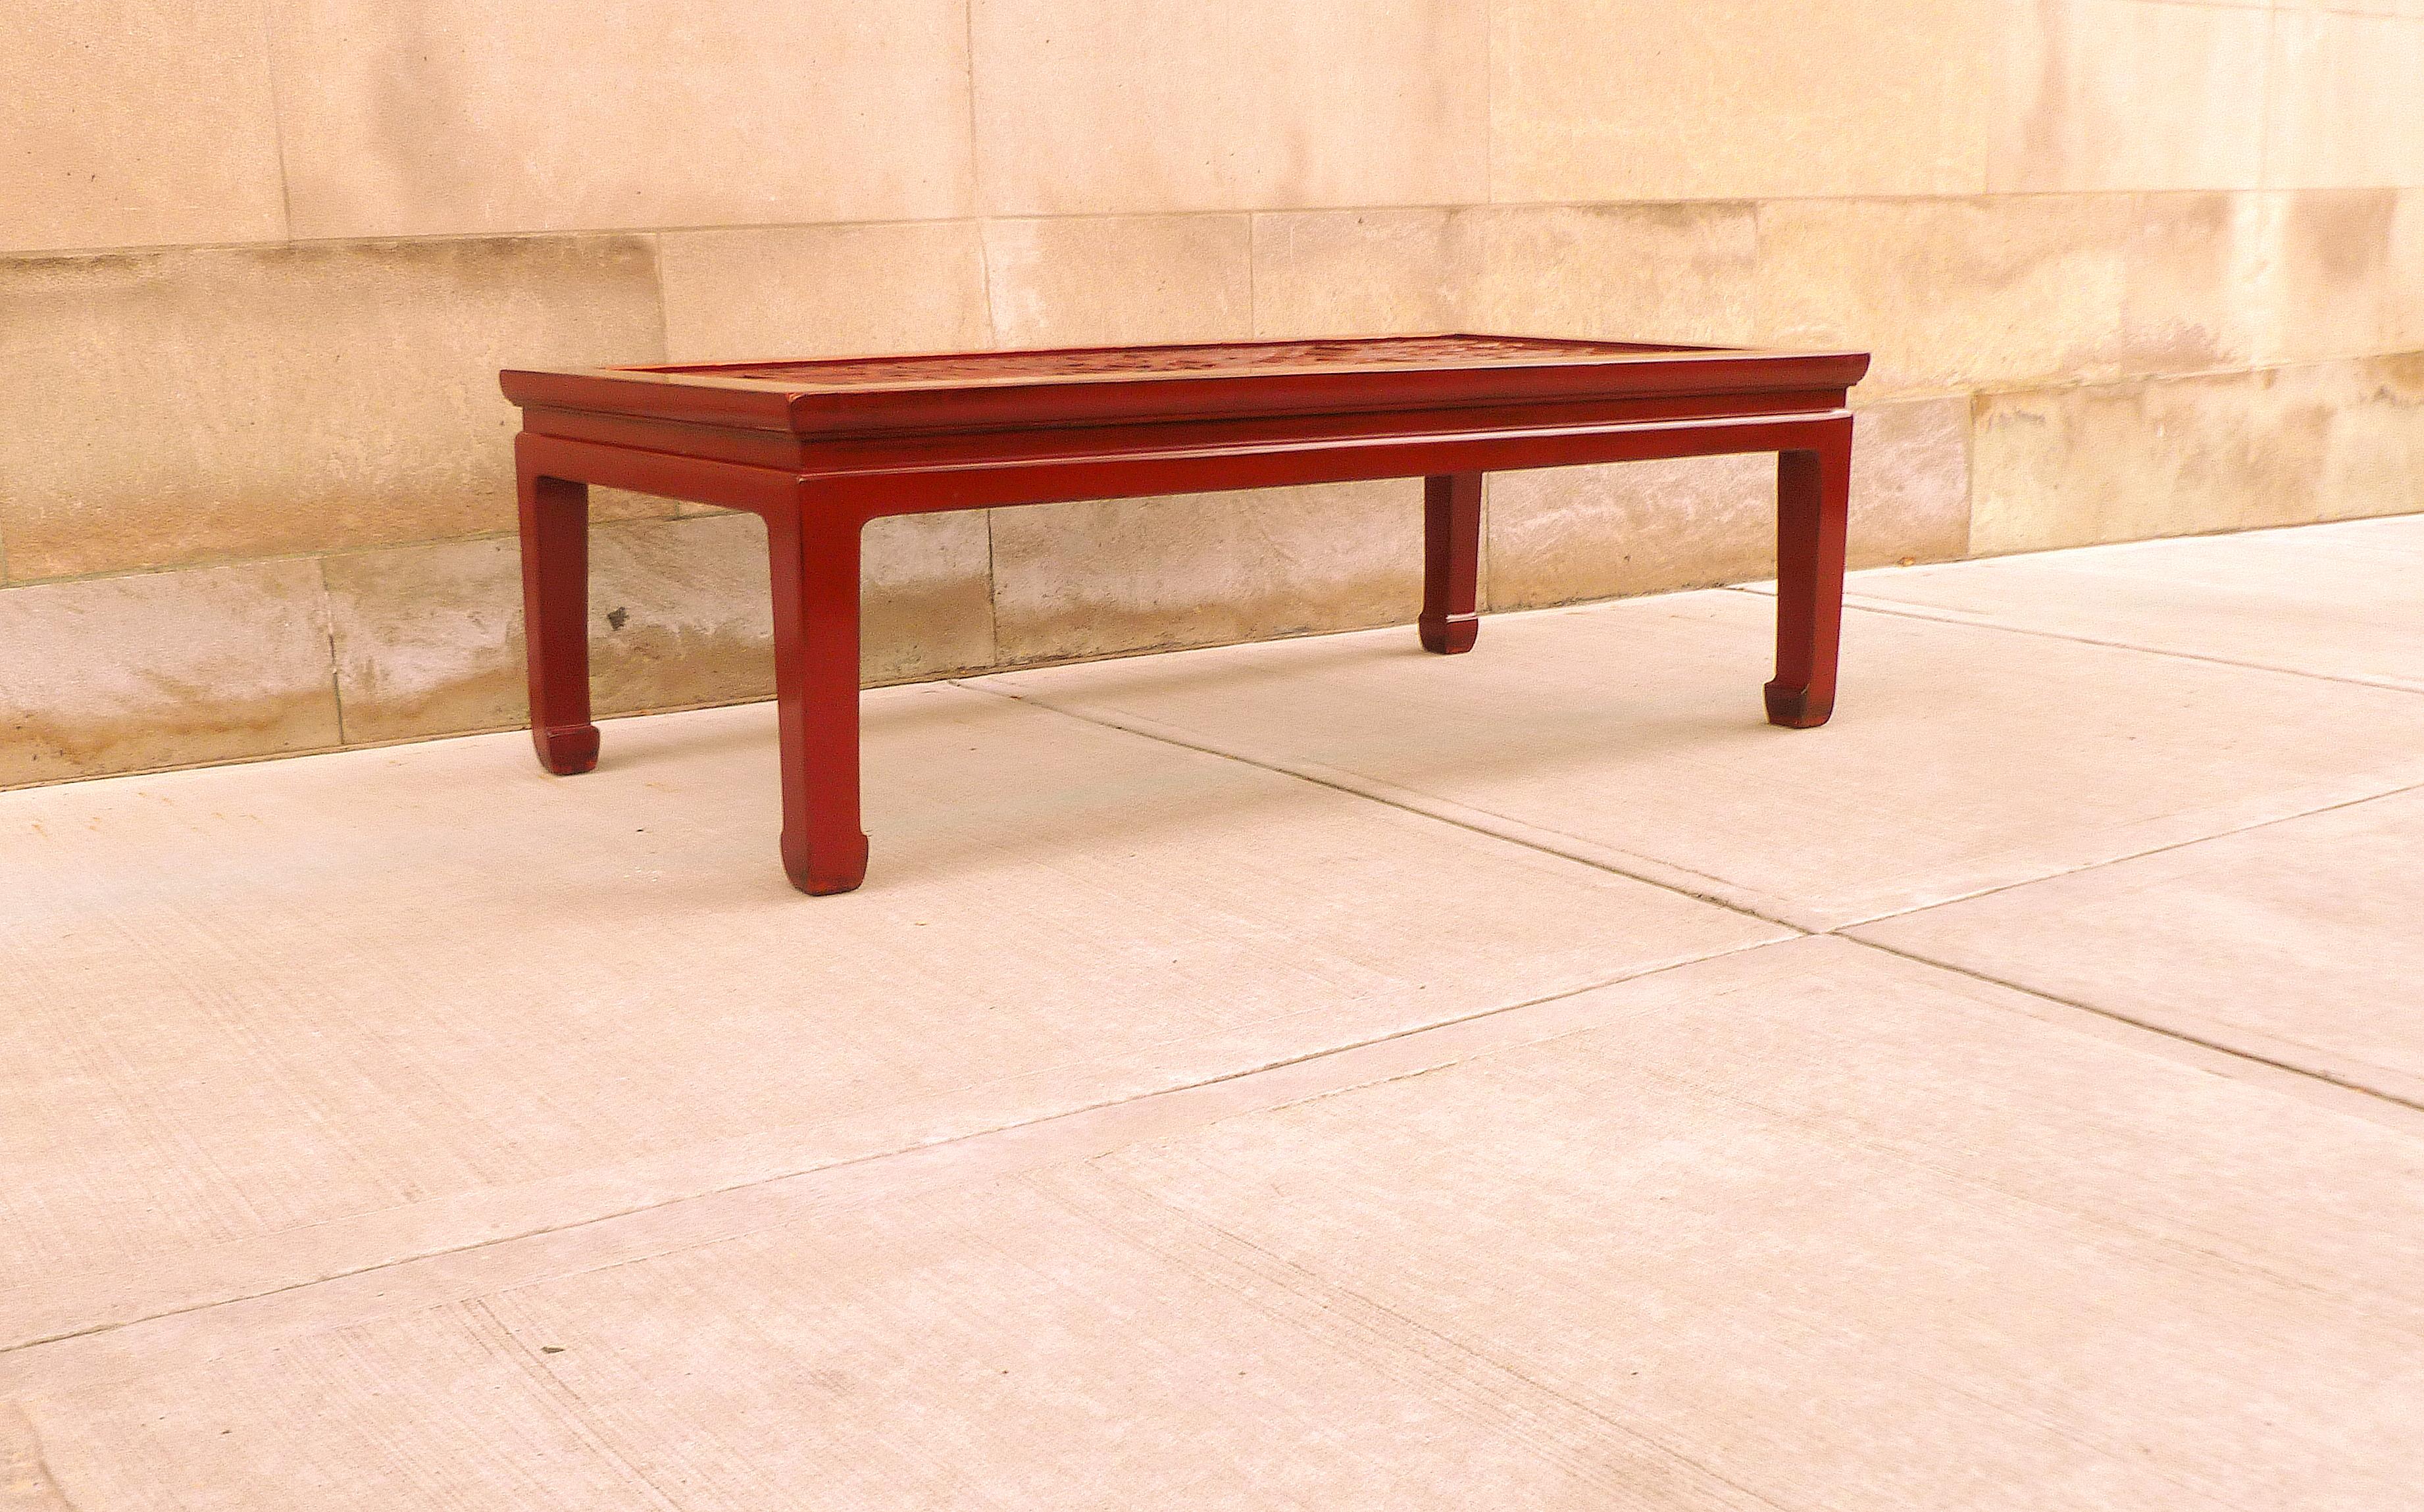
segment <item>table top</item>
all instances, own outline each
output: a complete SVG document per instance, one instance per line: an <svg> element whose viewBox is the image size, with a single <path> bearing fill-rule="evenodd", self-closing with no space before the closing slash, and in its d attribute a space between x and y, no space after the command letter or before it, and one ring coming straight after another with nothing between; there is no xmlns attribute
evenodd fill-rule
<svg viewBox="0 0 2424 1512"><path fill-rule="evenodd" d="M644 371L778 384L788 390L828 392L910 389L958 389L1020 383L1062 383L1115 377L1127 381L1156 381L1178 376L1395 372L1637 360L1645 354L1712 350L1707 348L1498 336L1442 335L1041 350L662 367Z"/></svg>
<svg viewBox="0 0 2424 1512"><path fill-rule="evenodd" d="M553 371L509 370L501 375L506 397L521 406L687 421L805 435L877 435L973 428L1031 428L1165 420L1345 412L1722 392L1842 390L1866 373L1866 354L1782 351L1457 333L1436 335L1010 351Z"/></svg>

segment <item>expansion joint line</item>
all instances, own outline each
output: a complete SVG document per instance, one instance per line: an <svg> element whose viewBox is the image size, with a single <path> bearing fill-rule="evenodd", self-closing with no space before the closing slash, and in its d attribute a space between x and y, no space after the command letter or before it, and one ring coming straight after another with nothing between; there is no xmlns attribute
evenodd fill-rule
<svg viewBox="0 0 2424 1512"><path fill-rule="evenodd" d="M1457 804L1454 814L1419 794L1395 795L1354 775L1274 757L1252 756L1211 743L1208 739L1140 717L1113 717L971 679L951 679L949 685L1314 785L1615 875L1784 930L1796 938L1829 937L2125 1026L2129 1028L2372 1097L2400 1107L2424 1111L2424 1103L2363 1084L2323 1067L2298 1064L2118 1011L2027 986L1980 971L1846 932L1876 923L2244 834L2422 788L2424 784L2406 785L2082 865L1912 908L1828 924L1806 921L1747 903L1718 879L1707 878L1711 891L1682 882L1682 868L1620 864L1589 842ZM2059 633L2020 631L2076 641ZM2184 655L2185 660L2217 661L2222 660Z"/></svg>

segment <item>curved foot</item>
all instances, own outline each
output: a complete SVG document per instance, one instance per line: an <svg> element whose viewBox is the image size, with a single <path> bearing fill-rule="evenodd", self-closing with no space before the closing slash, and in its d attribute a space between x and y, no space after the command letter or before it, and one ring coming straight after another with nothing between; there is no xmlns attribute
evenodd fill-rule
<svg viewBox="0 0 2424 1512"><path fill-rule="evenodd" d="M786 871L795 888L814 896L825 896L855 890L864 881L869 860L869 840L863 833L849 841L812 848L795 843L789 835L783 836L781 850Z"/></svg>
<svg viewBox="0 0 2424 1512"><path fill-rule="evenodd" d="M590 772L597 765L600 743L599 732L594 724L557 728L533 727L531 733L540 764L548 771L558 775L575 775Z"/></svg>
<svg viewBox="0 0 2424 1512"><path fill-rule="evenodd" d="M1461 654L1472 649L1477 639L1478 614L1461 614L1438 617L1425 615L1417 623L1421 643L1426 651L1443 655Z"/></svg>
<svg viewBox="0 0 2424 1512"><path fill-rule="evenodd" d="M1806 687L1795 688L1770 681L1763 689L1768 719L1772 724L1793 728L1813 728L1826 724L1832 713L1832 698L1813 703Z"/></svg>

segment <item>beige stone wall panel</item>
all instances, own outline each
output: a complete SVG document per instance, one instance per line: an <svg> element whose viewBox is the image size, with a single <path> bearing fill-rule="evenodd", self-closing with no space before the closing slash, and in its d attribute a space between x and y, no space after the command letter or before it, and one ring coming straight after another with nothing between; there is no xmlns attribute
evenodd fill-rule
<svg viewBox="0 0 2424 1512"><path fill-rule="evenodd" d="M862 543L862 677L870 684L907 681L986 667L997 661L991 568L992 542L987 511L959 512L879 518L868 526Z"/></svg>
<svg viewBox="0 0 2424 1512"><path fill-rule="evenodd" d="M2273 47L2269 74L2267 184L2281 188L2424 185L2424 13L2400 16L2345 14L2336 10L2285 8L2274 19Z"/></svg>
<svg viewBox="0 0 2424 1512"><path fill-rule="evenodd" d="M598 715L771 697L773 690L771 600L763 527L754 515L722 513L704 518L592 531L589 623L594 705Z"/></svg>
<svg viewBox="0 0 2424 1512"><path fill-rule="evenodd" d="M0 787L322 748L339 743L338 708L330 676L329 627L316 563L292 560L0 589Z"/></svg>
<svg viewBox="0 0 2424 1512"><path fill-rule="evenodd" d="M582 365L662 359L653 253L645 238L615 236L309 246L28 260L0 264L0 372L42 377L0 389L0 528L17 581L502 531L514 522L511 439L518 416L497 390L502 365ZM600 512L668 507L627 497L600 500Z"/></svg>
<svg viewBox="0 0 2424 1512"><path fill-rule="evenodd" d="M2424 17L2424 0L2271 0L2272 8L2283 12L2335 12L2374 16ZM2259 0L2228 0L2234 4L2256 5Z"/></svg>
<svg viewBox="0 0 2424 1512"><path fill-rule="evenodd" d="M340 554L325 560L346 737L358 743L518 726L527 722L518 546L509 537ZM612 522L594 531L589 620L595 706L603 714L772 696L771 600L762 525L752 516L720 513L698 520ZM988 665L993 657L985 517L969 513L876 520L865 537L863 676L869 684L903 680Z"/></svg>
<svg viewBox="0 0 2424 1512"><path fill-rule="evenodd" d="M982 348L991 342L981 236L974 221L852 226L818 226L670 232L657 238L664 301L667 359L676 362L747 361L778 357L852 356Z"/></svg>
<svg viewBox="0 0 2424 1512"><path fill-rule="evenodd" d="M1571 201L1810 196L1976 194L1985 189L1992 88L1991 62L1999 0L1502 0L1494 7L1491 51L1492 199L1499 201Z"/></svg>
<svg viewBox="0 0 2424 1512"><path fill-rule="evenodd" d="M1775 572L1776 462L1761 455L1570 468L1494 474L1488 480L1488 604L1493 610L1523 609L1762 579ZM1965 397L1891 403L1861 410L1856 431L1849 556L1854 566L1961 557L1969 545L1970 403Z"/></svg>
<svg viewBox="0 0 2424 1512"><path fill-rule="evenodd" d="M1858 410L1853 463L1848 555L1852 566L1876 565L1903 560L1941 561L1966 556L1970 549L1972 453L1972 405L1966 396L1871 405Z"/></svg>
<svg viewBox="0 0 2424 1512"><path fill-rule="evenodd" d="M1484 330L1716 344L1746 344L1755 340L1759 260L1756 208L1746 203L1703 203L1478 208L1459 214L1478 252L1477 279L1469 301L1470 325Z"/></svg>
<svg viewBox="0 0 2424 1512"><path fill-rule="evenodd" d="M2400 190L2392 213L2384 280L2388 293L2385 319L2386 349L2397 352L2424 350L2424 189Z"/></svg>
<svg viewBox="0 0 2424 1512"><path fill-rule="evenodd" d="M993 511L994 574L1000 657L1005 662L1064 659L1272 638L1296 633L1411 622L1420 606L1423 572L1423 485L1413 479L1167 498L1029 506Z"/></svg>
<svg viewBox="0 0 2424 1512"><path fill-rule="evenodd" d="M1986 554L2416 510L2424 506L2424 354L2175 379L1980 396L1977 404L1973 550Z"/></svg>
<svg viewBox="0 0 2424 1512"><path fill-rule="evenodd" d="M991 307L998 344L1013 348L1242 340L1252 334L1252 229L1247 215L1157 216L992 221L982 227Z"/></svg>
<svg viewBox="0 0 2424 1512"><path fill-rule="evenodd" d="M94 248L276 239L286 231L263 0L78 0L74 3L11 6L0 62L0 249Z"/></svg>
<svg viewBox="0 0 2424 1512"><path fill-rule="evenodd" d="M1254 334L1266 338L1440 332L1463 326L1481 252L1469 215L1442 208L1268 214L1253 219L1252 287Z"/></svg>
<svg viewBox="0 0 2424 1512"><path fill-rule="evenodd" d="M1778 201L1761 205L1758 315L1761 341L1782 346L1854 346L1877 358L1862 391L1873 398L1898 391L2046 383L2201 371L2248 362L2256 345L2249 286L2263 212L2257 197L2217 194L2001 196L1964 199Z"/></svg>
<svg viewBox="0 0 2424 1512"><path fill-rule="evenodd" d="M2253 189L2261 183L2264 119L2257 103L2267 65L2272 22L2264 8L2175 4L2165 0L2011 0L2004 6L1997 50L1998 80L1987 187L1990 192Z"/></svg>
<svg viewBox="0 0 2424 1512"><path fill-rule="evenodd" d="M2258 277L2245 290L2257 326L2256 358L2266 363L2399 352L2424 345L2424 329L2415 328L2412 312L2424 307L2424 194L2386 189L2287 191L2264 197Z"/></svg>
<svg viewBox="0 0 2424 1512"><path fill-rule="evenodd" d="M1487 198L1487 0L1136 0L1118 6L1082 0L971 0L981 203L986 215L1017 215L1455 204Z"/></svg>
<svg viewBox="0 0 2424 1512"><path fill-rule="evenodd" d="M1488 607L1493 611L1515 610L1756 579L1773 573L1776 464L1772 456L1734 456L1551 469L1492 475L1487 480Z"/></svg>
<svg viewBox="0 0 2424 1512"><path fill-rule="evenodd" d="M368 742L508 727L527 722L518 548L512 538L491 538L339 554L323 559L333 633L338 689L350 740Z"/></svg>
<svg viewBox="0 0 2424 1512"><path fill-rule="evenodd" d="M502 7L473 0L279 0L275 18L278 78L295 235L348 237L929 218L965 215L973 203L963 0L531 0Z"/></svg>

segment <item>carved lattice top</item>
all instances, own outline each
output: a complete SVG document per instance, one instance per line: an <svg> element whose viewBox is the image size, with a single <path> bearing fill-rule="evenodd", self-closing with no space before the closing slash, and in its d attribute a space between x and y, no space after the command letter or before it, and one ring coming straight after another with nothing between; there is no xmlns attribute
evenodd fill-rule
<svg viewBox="0 0 2424 1512"><path fill-rule="evenodd" d="M1630 343L1458 335L957 355L681 367L648 370L776 382L808 389L950 388L1120 375L1134 377L1206 374L1366 371L1416 368L1461 368L1615 359L1678 348Z"/></svg>

